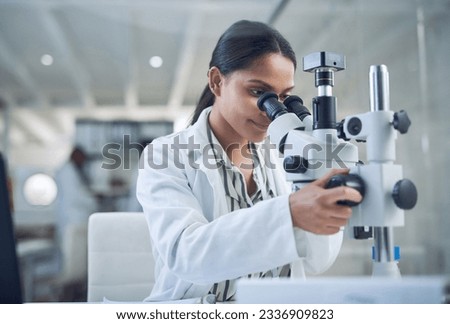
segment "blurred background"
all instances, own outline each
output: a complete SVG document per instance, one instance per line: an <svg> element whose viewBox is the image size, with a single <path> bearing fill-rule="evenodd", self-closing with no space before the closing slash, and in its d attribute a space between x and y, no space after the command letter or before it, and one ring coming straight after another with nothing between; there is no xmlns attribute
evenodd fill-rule
<svg viewBox="0 0 450 324"><path fill-rule="evenodd" d="M405 109L413 122L407 135L399 135L397 142L397 163L403 165L404 176L414 181L419 191L418 205L406 214L406 226L395 229L395 243L401 247L400 271L405 275L450 274L450 153L450 105L447 99L450 83L450 0L290 0L19 0L0 0L0 149L7 158L13 198L14 221L26 301L86 301L86 225L88 215L95 211L139 211L134 194L137 162L141 148L154 138L186 127L198 98L205 85L210 55L219 37L228 26L242 18L270 23L291 42L300 64L296 76L296 94L301 95L308 107L316 92L313 75L302 71L301 57L316 51L333 51L347 55L347 70L336 73L333 93L338 99L338 119L369 110L368 70L371 64L385 64L390 71L391 110ZM324 275L371 275L370 247L373 242L346 240L337 262ZM364 146L360 158L364 160Z"/></svg>

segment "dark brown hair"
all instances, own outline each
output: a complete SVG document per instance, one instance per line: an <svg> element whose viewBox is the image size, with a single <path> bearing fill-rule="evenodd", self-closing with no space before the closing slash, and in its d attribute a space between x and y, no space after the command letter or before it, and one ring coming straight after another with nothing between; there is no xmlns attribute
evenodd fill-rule
<svg viewBox="0 0 450 324"><path fill-rule="evenodd" d="M245 20L242 20L235 23L226 30L219 39L213 52L209 67L217 67L221 72L225 76L232 72L250 67L255 61L265 55L272 53L279 53L288 58L293 62L295 69L297 64L295 54L289 42L275 29L261 22L257 22ZM215 97L208 85L204 89L194 112L191 124L194 124L198 119L202 111L214 103Z"/></svg>

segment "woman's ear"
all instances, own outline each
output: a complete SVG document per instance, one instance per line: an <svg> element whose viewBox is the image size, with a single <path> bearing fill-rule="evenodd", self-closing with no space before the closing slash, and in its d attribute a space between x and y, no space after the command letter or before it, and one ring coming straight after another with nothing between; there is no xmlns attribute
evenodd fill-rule
<svg viewBox="0 0 450 324"><path fill-rule="evenodd" d="M223 84L222 79L223 81L223 76L220 71L217 67L213 66L208 72L208 81L211 92L217 97L220 96L221 92L221 85Z"/></svg>

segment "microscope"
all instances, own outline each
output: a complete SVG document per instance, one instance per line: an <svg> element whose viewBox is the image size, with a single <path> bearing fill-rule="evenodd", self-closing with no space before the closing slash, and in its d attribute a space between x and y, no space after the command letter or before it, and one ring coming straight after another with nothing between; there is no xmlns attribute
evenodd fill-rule
<svg viewBox="0 0 450 324"><path fill-rule="evenodd" d="M292 182L292 190L299 190L307 184L323 176L332 168L349 168L349 175L337 175L331 178L326 187L347 186L354 188L360 192L364 199L359 204L349 201L338 202L352 207L352 213L346 231L352 239L373 239L374 244L372 250L373 267L372 276L402 277L397 266L401 251L393 243L393 228L404 226L404 210L413 209L417 200L417 190L412 181L403 178L401 165L395 165L395 142L398 132L405 135L411 123L405 111L394 112L390 110L389 87L389 77L386 65L372 65L369 72L370 112L348 116L339 122L336 121L337 101L332 92L334 84L334 73L346 69L345 55L329 52L317 52L303 57L303 71L315 73L315 86L319 94L312 99L312 116L299 97L290 95L282 104L276 94L269 92L262 95L258 100L258 106L272 121L268 130L271 142L277 147L284 158L283 163L287 181ZM358 157L358 147L349 140L367 143L367 163L363 164Z"/></svg>

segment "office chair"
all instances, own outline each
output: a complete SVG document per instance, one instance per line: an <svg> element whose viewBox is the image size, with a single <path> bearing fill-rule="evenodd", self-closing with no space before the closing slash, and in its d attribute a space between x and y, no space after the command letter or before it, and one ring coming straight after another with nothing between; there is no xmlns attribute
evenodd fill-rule
<svg viewBox="0 0 450 324"><path fill-rule="evenodd" d="M106 212L102 213L95 213L90 216L88 226L88 291L87 302L101 302L105 300L116 302L140 302L149 295L154 284L154 261L151 248L151 243L146 221L143 213L133 212Z"/></svg>

